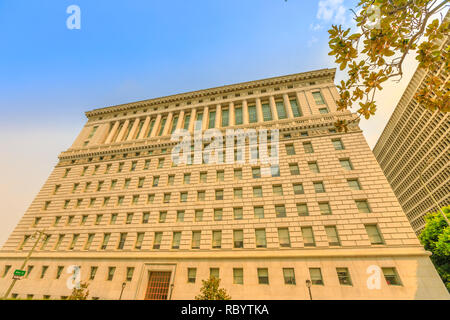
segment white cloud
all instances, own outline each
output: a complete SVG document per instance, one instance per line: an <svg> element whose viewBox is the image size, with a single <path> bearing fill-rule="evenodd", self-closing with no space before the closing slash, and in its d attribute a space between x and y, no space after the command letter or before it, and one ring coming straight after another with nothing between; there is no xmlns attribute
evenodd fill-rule
<svg viewBox="0 0 450 320"><path fill-rule="evenodd" d="M311 25L310 23L310 29L313 31L318 31L324 28L323 27L323 26L317 23L317 24L312 23Z"/></svg>
<svg viewBox="0 0 450 320"><path fill-rule="evenodd" d="M333 23L346 25L347 21L347 10L344 5L344 0L320 0L318 6L317 19Z"/></svg>

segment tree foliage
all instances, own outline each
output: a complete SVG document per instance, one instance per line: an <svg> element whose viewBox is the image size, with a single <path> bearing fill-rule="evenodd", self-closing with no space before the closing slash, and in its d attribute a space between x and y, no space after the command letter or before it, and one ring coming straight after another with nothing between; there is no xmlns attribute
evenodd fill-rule
<svg viewBox="0 0 450 320"><path fill-rule="evenodd" d="M74 287L72 291L71 296L68 297L68 300L87 300L87 299L89 295L89 291L88 289L89 285L88 283L84 283L82 282L77 290L77 287Z"/></svg>
<svg viewBox="0 0 450 320"><path fill-rule="evenodd" d="M195 300L231 300L231 298L227 293L225 289L221 288L219 288L220 284L220 279L213 277L211 277L207 280L202 280L202 288L200 289L201 293L201 294L195 297Z"/></svg>
<svg viewBox="0 0 450 320"><path fill-rule="evenodd" d="M450 293L450 228L440 212L434 212L436 213L431 213L426 216L426 225L419 238L425 249L432 252L431 259L439 274ZM450 217L450 205L441 209L449 219Z"/></svg>
<svg viewBox="0 0 450 320"><path fill-rule="evenodd" d="M419 62L419 68L429 71L425 83L425 87L417 91L415 98L420 105L432 111L450 112L450 83L433 74L441 65L439 61L444 60L443 72L449 73L450 57L450 46L444 46L441 50L435 41L449 35L449 19L442 17L442 12L450 0L360 0L357 6L358 14L353 11L356 24L360 32L351 34L351 29L343 29L341 25L335 25L328 31L330 36L329 45L331 49L329 55L334 56L336 63L340 65L340 70L346 70L348 77L347 81L342 81L338 87L340 97L337 102L338 110L349 110L355 103L360 107L356 112L367 120L376 113L377 105L375 101L376 92L382 90L384 82L391 78L400 81L403 74L403 63L408 53L416 52L416 58ZM336 124L339 131L347 130L347 124L344 120ZM441 12L440 18L431 21L431 16Z"/></svg>

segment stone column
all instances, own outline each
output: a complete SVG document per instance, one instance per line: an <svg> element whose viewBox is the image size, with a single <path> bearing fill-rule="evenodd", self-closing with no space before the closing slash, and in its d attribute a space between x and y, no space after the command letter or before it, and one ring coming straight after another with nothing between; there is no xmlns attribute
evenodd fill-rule
<svg viewBox="0 0 450 320"><path fill-rule="evenodd" d="M235 116L234 103L232 102L230 102L229 107L229 126L234 126L235 124Z"/></svg>
<svg viewBox="0 0 450 320"><path fill-rule="evenodd" d="M127 141L134 140L134 135L135 135L139 125L140 121L139 117L138 119L137 117L134 122L131 130L128 136Z"/></svg>
<svg viewBox="0 0 450 320"><path fill-rule="evenodd" d="M303 115L306 116L312 115L311 109L308 101L306 98L304 91L300 92L296 92L297 100L298 103Z"/></svg>
<svg viewBox="0 0 450 320"><path fill-rule="evenodd" d="M264 120L263 114L262 107L261 99L260 98L256 98L256 106L257 118L257 122L263 122Z"/></svg>
<svg viewBox="0 0 450 320"><path fill-rule="evenodd" d="M216 115L215 124L215 128L220 128L221 126L222 115L221 104L217 104L216 109Z"/></svg>
<svg viewBox="0 0 450 320"><path fill-rule="evenodd" d="M117 121L113 124L113 126L111 130L104 143L107 144L111 143L111 142L113 138L116 133L120 123L121 122Z"/></svg>
<svg viewBox="0 0 450 320"><path fill-rule="evenodd" d="M194 130L194 126L196 119L196 110L194 107L191 112L191 116L189 125L189 129L188 129L191 134L193 134Z"/></svg>
<svg viewBox="0 0 450 320"><path fill-rule="evenodd" d="M294 118L293 112L292 109L289 98L288 94L283 94L284 105L285 105L286 110L288 118Z"/></svg>
<svg viewBox="0 0 450 320"><path fill-rule="evenodd" d="M173 112L170 112L168 115L167 119L166 120L165 126L162 133L162 136L168 135L170 130L173 117Z"/></svg>
<svg viewBox="0 0 450 320"><path fill-rule="evenodd" d="M249 124L249 117L248 108L248 104L246 100L243 100L242 103L243 120L243 124Z"/></svg>
<svg viewBox="0 0 450 320"><path fill-rule="evenodd" d="M123 139L126 132L128 128L130 120L128 119L127 119L124 124L121 131L119 133L115 142L119 142Z"/></svg>
<svg viewBox="0 0 450 320"><path fill-rule="evenodd" d="M162 117L161 114L158 114L156 118L156 120L151 133L150 137L155 137L159 128L159 127L161 120Z"/></svg>
<svg viewBox="0 0 450 320"><path fill-rule="evenodd" d="M275 101L274 96L270 96L269 98L269 102L272 114L272 119L274 120L278 120L278 115L276 107L276 105Z"/></svg>
<svg viewBox="0 0 450 320"><path fill-rule="evenodd" d="M203 112L202 126L202 130L207 130L208 128L209 113L209 109L208 106L205 106Z"/></svg>
<svg viewBox="0 0 450 320"><path fill-rule="evenodd" d="M176 130L181 129L183 128L184 120L184 116L185 112L183 109L179 114L178 122L176 128Z"/></svg>
<svg viewBox="0 0 450 320"><path fill-rule="evenodd" d="M139 139L143 139L145 138L145 134L147 130L150 123L150 118L151 120L150 116L147 116L144 122L143 126L139 135L140 136L136 138Z"/></svg>

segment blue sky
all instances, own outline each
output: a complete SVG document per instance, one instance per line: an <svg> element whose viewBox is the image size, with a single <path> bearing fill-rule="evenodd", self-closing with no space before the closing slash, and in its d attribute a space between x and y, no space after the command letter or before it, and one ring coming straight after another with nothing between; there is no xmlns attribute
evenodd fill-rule
<svg viewBox="0 0 450 320"><path fill-rule="evenodd" d="M57 155L71 145L86 121L84 112L92 109L206 88L317 69L335 67L333 60L328 55L328 30L332 23L351 24L350 8L356 4L356 0L214 0L166 1L132 0L128 1L104 0L0 0L0 147L2 151L0 161L0 245L3 243L42 186L57 161ZM394 90L383 92L385 99L379 109L379 121L362 125L370 146L374 145L402 91L398 83ZM67 7L74 4L81 8L81 30L70 30L66 28ZM405 75L403 83L407 83L410 75Z"/></svg>

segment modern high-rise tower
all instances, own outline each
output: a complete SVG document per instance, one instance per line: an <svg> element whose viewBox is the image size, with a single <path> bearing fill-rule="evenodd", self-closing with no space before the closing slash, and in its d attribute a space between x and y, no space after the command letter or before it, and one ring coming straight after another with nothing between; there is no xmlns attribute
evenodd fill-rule
<svg viewBox="0 0 450 320"><path fill-rule="evenodd" d="M450 205L450 121L449 114L437 111L433 112L421 106L414 97L417 91L425 86L425 82L432 74L422 69L417 69L412 78L377 143L373 151L392 188L417 235L422 231L425 225L425 217L427 213L438 211L439 207ZM444 64L444 58L441 59L439 69L434 75L441 78L445 82L450 82L450 75ZM437 41L441 50L450 45L449 36ZM445 18L450 21L450 12Z"/></svg>
<svg viewBox="0 0 450 320"><path fill-rule="evenodd" d="M201 280L216 275L233 299L311 299L306 284L310 280L312 299L448 299L449 295L425 251L419 242L356 122L351 125L347 133L335 132L334 123L339 119L356 119L350 112L337 112L335 102L338 96L334 83L335 69L325 69L186 93L90 111L86 113L88 121L71 147L59 155L59 162L43 187L0 252L0 294L8 291L14 270L19 269L26 256L36 247L24 269L26 276L15 283L10 296L21 298L60 299L69 296L73 265L81 267L81 280L89 283L90 297L99 299L192 299L200 292ZM279 130L279 149L276 137L268 141L274 151L278 149L278 164L263 163L254 148L249 152L233 151L231 158L243 161L208 164L173 164L171 155L178 142L171 140L172 133L182 128L192 133L197 129L204 131L215 128L225 134L226 129L242 129L239 136L251 129ZM31 236L37 231L43 231L43 237Z"/></svg>

